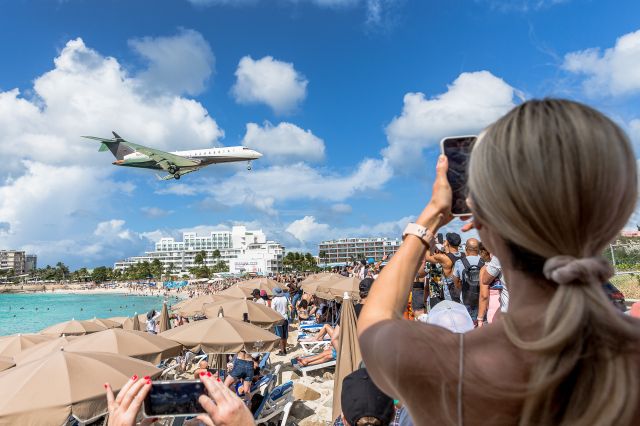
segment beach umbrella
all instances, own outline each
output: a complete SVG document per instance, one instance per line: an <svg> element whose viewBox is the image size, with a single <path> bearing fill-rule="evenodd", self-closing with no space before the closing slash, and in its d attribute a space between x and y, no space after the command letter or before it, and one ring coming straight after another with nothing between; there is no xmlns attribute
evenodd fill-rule
<svg viewBox="0 0 640 426"><path fill-rule="evenodd" d="M0 372L6 370L15 366L15 362L14 362L13 358L10 357L0 356Z"/></svg>
<svg viewBox="0 0 640 426"><path fill-rule="evenodd" d="M96 352L70 352L59 350L39 360L15 367L0 374L0 415L0 424L39 425L66 424L68 418L72 415L84 422L107 413L107 404L103 383L108 382L116 393L134 374L141 376L158 376L162 371L147 362L116 354Z"/></svg>
<svg viewBox="0 0 640 426"><path fill-rule="evenodd" d="M121 325L120 326L124 325L123 324L129 317L124 316L121 316L117 317L112 317L108 318L108 320L113 321Z"/></svg>
<svg viewBox="0 0 640 426"><path fill-rule="evenodd" d="M361 280L357 277L342 277L342 279L332 280L319 284L316 289L315 295L323 299L330 300L339 300L343 298L344 293L348 293L350 298L355 301L359 301L359 285Z"/></svg>
<svg viewBox="0 0 640 426"><path fill-rule="evenodd" d="M55 336L36 334L13 334L15 335L4 336L0 337L0 356L12 357L25 350L43 342L49 341L55 338Z"/></svg>
<svg viewBox="0 0 640 426"><path fill-rule="evenodd" d="M349 294L345 292L343 295L343 301L340 322L340 331L334 380L333 403L332 409L334 418L342 413L341 406L342 382L345 377L358 369L362 360L357 333L357 321L353 304Z"/></svg>
<svg viewBox="0 0 640 426"><path fill-rule="evenodd" d="M236 353L241 350L249 352L269 352L278 346L280 338L271 332L245 322L223 316L194 322L167 331L159 334L163 337L180 343L190 350L196 352L201 350L206 353Z"/></svg>
<svg viewBox="0 0 640 426"><path fill-rule="evenodd" d="M274 280L267 278L255 278L250 280L249 280L238 283L237 286L242 289L249 289L249 296L254 289L265 290L269 296L273 296L273 290L277 287L283 288L286 286Z"/></svg>
<svg viewBox="0 0 640 426"><path fill-rule="evenodd" d="M318 285L335 281L343 279L345 277L339 274L333 273L319 273L308 276L305 280L300 283L300 288L306 293L310 294L314 294L318 286Z"/></svg>
<svg viewBox="0 0 640 426"><path fill-rule="evenodd" d="M132 325L132 330L135 331L140 331L142 330L139 317L136 312L136 315L134 315Z"/></svg>
<svg viewBox="0 0 640 426"><path fill-rule="evenodd" d="M82 335L105 330L107 328L91 321L71 319L72 320L53 325L42 330L40 334L59 336L64 335L68 336L73 335Z"/></svg>
<svg viewBox="0 0 640 426"><path fill-rule="evenodd" d="M21 365L44 357L63 348L73 340L78 338L80 336L61 336L48 341L43 342L37 345L31 347L17 354L13 358L17 365Z"/></svg>
<svg viewBox="0 0 640 426"><path fill-rule="evenodd" d="M235 298L220 302L207 304L204 307L205 315L209 318L217 317L221 308L225 317L242 321L247 314L249 322L262 328L268 328L280 323L284 320L282 316L273 309L265 305L253 302L246 299L235 299Z"/></svg>
<svg viewBox="0 0 640 426"><path fill-rule="evenodd" d="M200 315L204 315L203 307L205 304L218 302L232 298L238 298L222 294L217 294L215 295L205 295L183 301L179 304L174 306L172 310L183 316L190 317Z"/></svg>
<svg viewBox="0 0 640 426"><path fill-rule="evenodd" d="M238 285L234 285L217 294L223 296L237 298L252 298L252 289L248 287L239 287ZM269 292L266 293L270 294Z"/></svg>
<svg viewBox="0 0 640 426"><path fill-rule="evenodd" d="M122 323L116 321L111 319L99 319L94 317L94 319L88 321L93 322L106 328L107 329L118 328L122 328Z"/></svg>
<svg viewBox="0 0 640 426"><path fill-rule="evenodd" d="M159 327L159 332L162 332L171 329L171 325L168 311L166 302L164 302L163 305L161 312Z"/></svg>
<svg viewBox="0 0 640 426"><path fill-rule="evenodd" d="M103 331L80 337L76 339L64 346L64 351L77 352L103 352L114 353L128 356L153 363L157 365L164 359L180 355L182 347L180 344L157 335L140 331L113 329Z"/></svg>

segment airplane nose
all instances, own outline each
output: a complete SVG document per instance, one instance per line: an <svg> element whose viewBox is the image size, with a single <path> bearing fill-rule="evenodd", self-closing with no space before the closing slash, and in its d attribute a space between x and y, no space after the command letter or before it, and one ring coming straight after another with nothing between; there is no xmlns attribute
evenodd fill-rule
<svg viewBox="0 0 640 426"><path fill-rule="evenodd" d="M264 155L256 151L253 151L254 154L257 160L258 159L260 158Z"/></svg>

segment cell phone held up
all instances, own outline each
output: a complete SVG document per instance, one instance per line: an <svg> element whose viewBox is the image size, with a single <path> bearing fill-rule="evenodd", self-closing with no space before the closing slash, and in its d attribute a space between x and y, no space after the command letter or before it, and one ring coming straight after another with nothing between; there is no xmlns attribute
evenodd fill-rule
<svg viewBox="0 0 640 426"><path fill-rule="evenodd" d="M469 135L465 136L447 137L441 140L440 145L442 154L446 156L448 160L448 165L447 178L451 187L453 196L451 210L453 216L465 216L471 213L466 201L467 195L468 168L470 155L477 137Z"/></svg>
<svg viewBox="0 0 640 426"><path fill-rule="evenodd" d="M196 416L205 412L198 400L201 395L206 394L206 390L204 384L197 380L178 380L176 381L153 381L151 389L144 401L143 408L145 417L167 417L165 416L177 417Z"/></svg>

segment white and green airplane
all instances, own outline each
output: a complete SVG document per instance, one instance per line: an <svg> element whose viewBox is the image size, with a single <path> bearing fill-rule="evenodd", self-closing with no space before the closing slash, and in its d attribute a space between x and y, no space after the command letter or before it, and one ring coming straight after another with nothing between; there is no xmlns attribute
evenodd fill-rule
<svg viewBox="0 0 640 426"><path fill-rule="evenodd" d="M262 154L249 148L241 146L224 147L172 152L167 152L139 145L125 140L113 131L114 138L108 139L92 136L81 136L85 138L101 141L100 151L110 150L116 159L112 164L121 166L163 170L170 174L158 179L165 180L174 179L178 180L182 175L196 171L211 164L247 161L247 169L251 171L251 161L261 158Z"/></svg>

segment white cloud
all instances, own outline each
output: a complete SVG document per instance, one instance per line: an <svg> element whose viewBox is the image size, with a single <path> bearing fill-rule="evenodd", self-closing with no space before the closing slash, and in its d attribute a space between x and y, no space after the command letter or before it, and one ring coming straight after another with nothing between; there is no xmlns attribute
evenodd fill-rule
<svg viewBox="0 0 640 426"><path fill-rule="evenodd" d="M397 220L382 222L371 225L364 225L356 227L333 227L328 224L318 222L314 216L306 216L301 219L294 221L287 226L286 231L294 237L305 247L311 247L321 241L331 239L349 237L400 237L405 226L416 217L410 216L403 217Z"/></svg>
<svg viewBox="0 0 640 426"><path fill-rule="evenodd" d="M0 173L0 247L26 247L37 252L45 263L65 259L72 263L86 260L99 261L110 254L97 251L90 255L80 253L77 242L86 241L97 237L93 233L96 221L103 220L104 206L112 205L111 196L131 194L136 187L131 183L114 181L113 176L132 176L126 170L113 167L111 153L97 153L98 144L81 139L80 135L108 136L113 128L127 139L162 149L178 149L216 144L224 133L199 102L179 96L166 94L155 94L144 87L141 80L131 76L114 57L106 57L89 48L79 38L68 42L55 59L53 69L36 78L31 97L22 97L18 89L0 92L0 157L4 161ZM161 61L151 64L158 71Z"/></svg>
<svg viewBox="0 0 640 426"><path fill-rule="evenodd" d="M241 59L235 72L236 82L232 89L232 93L236 101L242 104L264 103L280 114L290 112L296 108L306 98L306 89L308 82L304 76L294 69L293 64L276 60L270 56L266 56L258 60L253 60L250 56L246 56Z"/></svg>
<svg viewBox="0 0 640 426"><path fill-rule="evenodd" d="M638 31L626 34L616 40L614 47L606 49L603 53L598 47L569 53L564 58L563 68L571 72L585 76L583 86L586 93L591 96L600 96L604 94L616 96L636 93L640 91L640 41L640 29Z"/></svg>
<svg viewBox="0 0 640 426"><path fill-rule="evenodd" d="M422 93L407 93L404 97L404 103L401 115L393 119L386 129L389 146L382 152L396 171L407 172L426 167L421 152L426 148L436 146L443 137L456 135L475 134L514 107L514 96L520 94L503 80L486 71L461 73L456 80L449 86L447 92L429 99Z"/></svg>
<svg viewBox="0 0 640 426"><path fill-rule="evenodd" d="M301 199L332 201L342 201L356 194L364 191L380 189L392 176L392 171L385 160L364 159L351 174L342 175L323 173L303 163L299 163L286 166L274 166L264 169L259 169L248 173L244 171L236 174L230 178L213 183L209 181L200 187L200 192L209 194L218 202L231 206L246 205L271 214L275 213L274 204L278 202Z"/></svg>
<svg viewBox="0 0 640 426"><path fill-rule="evenodd" d="M315 216L306 216L303 218L292 222L285 230L302 242L311 241L315 241L327 237L327 234L330 230L330 225L316 222Z"/></svg>
<svg viewBox="0 0 640 426"><path fill-rule="evenodd" d="M281 163L292 160L301 160L310 162L321 161L324 157L325 148L324 141L316 136L309 130L304 130L291 123L283 122L274 127L270 122L266 121L262 127L255 123L248 123L246 127L246 133L242 141L243 145L255 149L264 154L267 161L274 163Z"/></svg>
<svg viewBox="0 0 640 426"><path fill-rule="evenodd" d="M143 207L140 209L147 217L154 218L158 218L167 216L173 213L173 211L171 210L166 210L156 207Z"/></svg>
<svg viewBox="0 0 640 426"><path fill-rule="evenodd" d="M201 34L193 30L183 30L176 36L154 38L148 37L130 40L129 45L140 55L148 61L148 67L135 77L141 81L144 87L154 93L160 93L197 95L203 92L209 79L212 75L215 61L214 55L208 43Z"/></svg>
<svg viewBox="0 0 640 426"><path fill-rule="evenodd" d="M505 12L513 11L524 12L535 11L568 2L571 0L476 0L477 2L487 4L493 9L496 9Z"/></svg>
<svg viewBox="0 0 640 426"><path fill-rule="evenodd" d="M332 205L330 209L332 213L339 214L348 214L352 212L352 207L348 204L342 203L339 203Z"/></svg>

